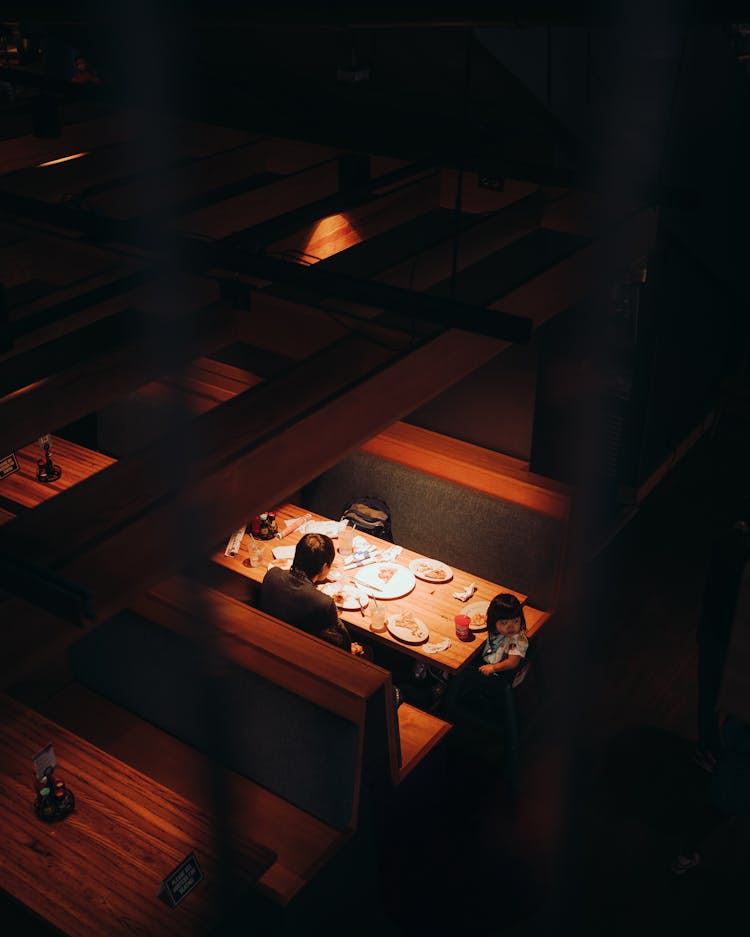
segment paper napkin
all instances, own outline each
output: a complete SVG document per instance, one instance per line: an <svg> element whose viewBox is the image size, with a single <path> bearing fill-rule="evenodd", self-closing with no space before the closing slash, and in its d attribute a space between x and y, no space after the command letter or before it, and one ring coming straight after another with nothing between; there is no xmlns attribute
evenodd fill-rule
<svg viewBox="0 0 750 937"><path fill-rule="evenodd" d="M271 551L274 559L280 560L293 558L297 547L284 545L283 546L273 547Z"/></svg>
<svg viewBox="0 0 750 937"><path fill-rule="evenodd" d="M402 551L402 547L394 545L383 552L380 557L380 562L391 562L395 560Z"/></svg>
<svg viewBox="0 0 750 937"><path fill-rule="evenodd" d="M429 654L435 654L440 652L449 648L451 643L449 638L445 638L437 642L424 644L419 649Z"/></svg>
<svg viewBox="0 0 750 937"><path fill-rule="evenodd" d="M477 588L476 584L472 582L462 592L457 592L451 593L455 598L465 603L475 593Z"/></svg>

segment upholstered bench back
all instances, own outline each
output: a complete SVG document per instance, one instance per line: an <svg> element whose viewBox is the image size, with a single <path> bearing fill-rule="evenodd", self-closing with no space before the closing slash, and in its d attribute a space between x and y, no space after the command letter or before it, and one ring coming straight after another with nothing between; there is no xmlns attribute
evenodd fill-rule
<svg viewBox="0 0 750 937"><path fill-rule="evenodd" d="M227 663L228 670L221 683L226 692L226 711L232 716L226 726L226 767L256 782L339 830L351 822L355 803L358 756L357 725L249 671ZM201 663L193 646L184 636L157 625L130 611L123 611L87 634L70 649L72 674L81 683L204 753L212 751L204 696Z"/></svg>
<svg viewBox="0 0 750 937"><path fill-rule="evenodd" d="M547 610L555 604L557 577L566 525L559 519L359 450L307 485L302 492L303 507L338 520L345 505L352 499L366 495L375 495L385 500L391 508L394 543L474 573L483 578L502 583L529 596L529 604Z"/></svg>

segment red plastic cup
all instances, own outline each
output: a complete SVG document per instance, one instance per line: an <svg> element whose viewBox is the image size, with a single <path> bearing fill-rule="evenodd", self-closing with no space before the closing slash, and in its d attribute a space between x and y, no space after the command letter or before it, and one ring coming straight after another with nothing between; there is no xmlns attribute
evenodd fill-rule
<svg viewBox="0 0 750 937"><path fill-rule="evenodd" d="M471 640L470 619L467 615L459 614L454 617L456 633L459 640L463 641L467 641Z"/></svg>

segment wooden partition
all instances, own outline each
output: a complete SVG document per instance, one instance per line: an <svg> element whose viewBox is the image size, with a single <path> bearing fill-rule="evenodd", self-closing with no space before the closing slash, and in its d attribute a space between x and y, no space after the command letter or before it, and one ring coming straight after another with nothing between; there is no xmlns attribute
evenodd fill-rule
<svg viewBox="0 0 750 937"><path fill-rule="evenodd" d="M475 489L498 498L518 504L561 520L568 520L570 508L570 489L566 486L530 472L524 461L404 422L396 422L392 426L375 436L361 447L363 451Z"/></svg>
<svg viewBox="0 0 750 937"><path fill-rule="evenodd" d="M263 679L337 719L356 727L357 755L351 778L343 776L350 770L344 762L330 765L344 786L352 784L355 792L352 813L344 827L337 827L282 797L266 776L262 787L253 778L233 773L236 816L244 835L263 843L278 854L280 865L270 868L261 881L275 901L286 905L332 856L345 846L357 828L360 797L365 784L369 789L396 784L412 772L450 729L450 724L406 704L399 707L397 724L389 673L208 588L177 575L133 603L132 610L175 639L170 646L198 640L209 614L220 656L228 665ZM148 747L188 764L201 757L194 741L187 747L170 733L166 735L158 702L142 703L145 696L137 686L132 691L140 709L130 710L123 687L133 679L132 634L124 634L108 647L108 660L101 656L100 686L87 689L85 680L66 691L55 705L64 712L71 699L80 711L82 698L87 709L111 713L106 720L116 741L118 724L125 722L127 738L154 739ZM313 737L304 741L325 746L325 731L316 743L314 722L297 724L292 707L274 713L267 726L270 733L285 717L292 722L280 734L309 730ZM258 797L277 818L278 831L257 813ZM134 651L142 657L159 646L148 639ZM283 769L284 775L305 775L290 762ZM262 723L263 712L235 714ZM290 835L286 827L304 830L303 841ZM148 676L145 662L139 677L139 687ZM264 743L272 747L280 741L276 734ZM97 666L89 647L89 668ZM174 653L174 665L180 667L180 653ZM161 671L166 685L169 681L166 668ZM157 771L162 770L161 757L157 757ZM141 745L135 758L143 757ZM90 642L95 632L80 643Z"/></svg>
<svg viewBox="0 0 750 937"><path fill-rule="evenodd" d="M450 729L449 723L404 703L399 707L397 733L390 673L361 658L355 658L328 644L216 590L178 576L160 584L132 605L133 609L148 618L182 634L195 634L194 608L196 595L218 631L221 652L230 660L317 704L354 722L360 727L362 746L385 756L391 781L397 784L434 748ZM386 733L380 742L371 737L378 733Z"/></svg>

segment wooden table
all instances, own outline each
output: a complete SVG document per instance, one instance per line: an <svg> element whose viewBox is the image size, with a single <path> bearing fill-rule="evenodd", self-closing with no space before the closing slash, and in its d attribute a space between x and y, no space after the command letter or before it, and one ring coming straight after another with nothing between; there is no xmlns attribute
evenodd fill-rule
<svg viewBox="0 0 750 937"><path fill-rule="evenodd" d="M37 461L42 454L37 442L26 446L16 452L20 470L0 480L0 504L4 510L0 514L0 523L8 522L17 512L13 510L16 505L21 509L32 508L114 463L115 459L57 436L51 436L51 450L52 462L61 468L62 474L58 480L48 483L39 482L36 477Z"/></svg>
<svg viewBox="0 0 750 937"><path fill-rule="evenodd" d="M436 643L445 637L451 641L447 650L432 654L426 652L421 645L408 645L393 638L389 632L375 633L370 630L368 607L364 618L360 612L339 611L340 616L355 634L368 640L385 644L404 653L431 663L451 673L458 672L478 655L484 643L486 632L477 632L471 642L461 642L456 638L454 619L467 605L477 601L489 601L500 592L511 592L524 604L528 596L502 585L484 580L452 566L454 577L447 583L434 583L417 579L414 589L400 600L382 600L387 615L408 610L427 624L430 634L428 643ZM296 544L303 534L296 531L279 540L257 542L264 548L260 567L245 567L242 562L248 557L249 535L245 534L238 554L234 557L224 556L225 544L210 557L216 563L260 584L272 559L271 549L276 546ZM292 504L284 504L276 511L279 530L283 530L285 522L309 512ZM452 593L464 590L473 581L478 588L468 603L463 603L453 597ZM422 555L404 548L395 561L404 566ZM386 549L393 544L356 532L369 542ZM344 572L343 582L348 583L361 568ZM329 520L313 513L312 518L316 520ZM336 565L342 563L337 553Z"/></svg>
<svg viewBox="0 0 750 937"><path fill-rule="evenodd" d="M179 795L8 697L0 694L0 888L67 935L137 935L187 937L209 933L220 917L213 829L209 816ZM50 741L54 747L60 775L77 798L73 814L51 825L38 820L33 810L33 754ZM193 851L205 878L173 909L157 897L163 879ZM275 862L274 852L246 840L237 845L243 883L253 883Z"/></svg>

